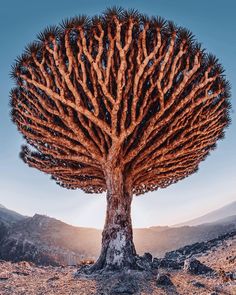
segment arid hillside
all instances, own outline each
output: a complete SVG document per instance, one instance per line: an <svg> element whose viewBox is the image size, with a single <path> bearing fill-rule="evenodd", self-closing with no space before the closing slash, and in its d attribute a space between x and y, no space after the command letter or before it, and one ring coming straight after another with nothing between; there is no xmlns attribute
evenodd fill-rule
<svg viewBox="0 0 236 295"><path fill-rule="evenodd" d="M113 295L117 294L156 295L172 295L176 294L183 295L198 294L205 295L232 295L236 294L236 232L218 238L206 243L201 243L199 253L199 245L191 245L184 249L167 254L165 258L161 259L154 258L150 260L150 255L145 255L148 257L151 267L148 271L140 271L118 272L90 277L83 276L75 277L77 267L73 266L62 267L44 266L36 266L34 263L22 262L13 263L0 260L0 294L5 295L40 295L44 294L57 295L67 295L71 294L82 295Z"/></svg>
<svg viewBox="0 0 236 295"><path fill-rule="evenodd" d="M75 265L84 259L96 259L100 251L101 239L101 231L96 229L76 227L72 226L53 218L37 214L32 217L26 217L5 208L0 213L0 259L15 261L28 261L33 262L39 265ZM215 222L193 226L169 227L155 227L139 229L134 229L134 240L138 254L142 255L146 252L150 252L154 257L162 257L167 252L193 243L211 240L223 234L232 232L236 230L236 215L221 219Z"/></svg>

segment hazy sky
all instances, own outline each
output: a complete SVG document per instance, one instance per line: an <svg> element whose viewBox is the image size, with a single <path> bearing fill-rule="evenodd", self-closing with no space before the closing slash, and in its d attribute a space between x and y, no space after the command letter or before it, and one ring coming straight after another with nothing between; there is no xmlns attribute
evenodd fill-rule
<svg viewBox="0 0 236 295"><path fill-rule="evenodd" d="M25 215L33 215L35 212L55 217L72 224L82 226L103 227L105 215L105 195L87 195L80 190L70 191L60 187L50 180L50 176L27 166L19 158L20 145L24 142L9 118L8 93L13 84L9 77L10 67L16 57L21 54L26 44L34 40L36 34L48 25L57 24L63 19L78 14L99 14L108 6L119 5L125 8L135 8L149 15L159 15L191 30L207 50L215 54L226 69L226 74L232 85L232 101L234 112L232 112L232 123L226 134L226 139L218 143L217 149L201 164L198 173L166 189L150 193L134 198L132 210L133 223L134 227L143 227L155 225L166 225L178 223L198 216L236 200L236 117L235 113L236 107L235 93L236 89L236 21L235 15L236 7L236 0L200 0L196 1L184 0L107 1L89 0L42 0L38 1L27 0L1 1L0 14L0 152L0 203Z"/></svg>

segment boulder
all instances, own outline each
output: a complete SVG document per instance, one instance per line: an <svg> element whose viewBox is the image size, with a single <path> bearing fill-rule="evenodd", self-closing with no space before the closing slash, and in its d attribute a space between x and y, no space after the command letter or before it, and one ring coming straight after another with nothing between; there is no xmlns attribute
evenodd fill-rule
<svg viewBox="0 0 236 295"><path fill-rule="evenodd" d="M157 275L156 284L158 286L173 286L173 284L168 274L159 274Z"/></svg>
<svg viewBox="0 0 236 295"><path fill-rule="evenodd" d="M120 294L132 294L136 293L138 288L137 284L134 280L130 279L126 279L122 281L120 281L113 286L111 290L111 295Z"/></svg>
<svg viewBox="0 0 236 295"><path fill-rule="evenodd" d="M150 256L149 258L142 256L137 256L136 259L136 265L138 266L139 270L143 270L147 271L151 270L152 266L152 261L150 261Z"/></svg>
<svg viewBox="0 0 236 295"><path fill-rule="evenodd" d="M160 267L160 259L158 258L154 258L152 264L152 268L157 269Z"/></svg>
<svg viewBox="0 0 236 295"><path fill-rule="evenodd" d="M143 254L145 255L142 256L142 258L150 263L152 263L152 254L147 252Z"/></svg>
<svg viewBox="0 0 236 295"><path fill-rule="evenodd" d="M160 258L154 258L152 263L152 267L155 268L166 268L177 269L181 269L183 265L183 263L172 259Z"/></svg>
<svg viewBox="0 0 236 295"><path fill-rule="evenodd" d="M213 272L213 269L200 262L200 261L194 258L190 258L190 259L185 260L184 265L184 271L188 272L188 273L196 275L203 274L208 274Z"/></svg>

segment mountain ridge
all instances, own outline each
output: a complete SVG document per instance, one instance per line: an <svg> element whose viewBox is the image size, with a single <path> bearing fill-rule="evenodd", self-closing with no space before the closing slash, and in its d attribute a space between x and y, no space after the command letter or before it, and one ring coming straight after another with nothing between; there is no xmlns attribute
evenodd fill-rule
<svg viewBox="0 0 236 295"><path fill-rule="evenodd" d="M24 216L12 210L11 210L0 204L0 222L2 222L5 226L9 226L17 222L26 218L26 216Z"/></svg>
<svg viewBox="0 0 236 295"><path fill-rule="evenodd" d="M28 260L40 265L73 265L77 264L84 259L96 259L100 251L102 231L92 228L85 228L72 226L54 218L44 215L36 214L32 217L25 217L21 215L20 220L15 219L16 216L14 211L8 210L10 215L13 216L14 222L9 222L7 228L0 224L0 259L15 261ZM141 255L145 252L149 252L153 255L159 257L163 257L165 253L185 246L186 245L213 239L223 234L236 230L236 215L227 217L216 222L194 226L171 227L165 226L161 226L139 229L134 229L134 242L136 246L137 253ZM1 213L5 210L0 210L0 221L1 219Z"/></svg>
<svg viewBox="0 0 236 295"><path fill-rule="evenodd" d="M178 227L188 225L192 226L199 225L205 223L211 223L218 220L223 219L223 218L236 215L236 201L232 201L234 202L229 203L224 206L209 212L196 218L188 220L184 222L179 223L172 226L173 227Z"/></svg>

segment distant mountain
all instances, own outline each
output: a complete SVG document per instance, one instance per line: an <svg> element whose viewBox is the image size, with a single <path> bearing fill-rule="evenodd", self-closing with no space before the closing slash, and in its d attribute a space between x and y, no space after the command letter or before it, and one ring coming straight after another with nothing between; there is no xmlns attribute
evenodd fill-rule
<svg viewBox="0 0 236 295"><path fill-rule="evenodd" d="M1 222L7 226L11 225L12 224L21 220L25 219L26 217L14 211L8 209L2 205L0 203L0 222Z"/></svg>
<svg viewBox="0 0 236 295"><path fill-rule="evenodd" d="M95 259L99 256L101 241L101 230L77 227L72 226L53 218L37 214L32 217L25 217L5 208L5 212L1 207L0 212L0 220L6 217L6 213L8 213L8 227L2 227L3 230L1 235L1 223L0 226L0 259L15 261L19 261L23 260L30 261L43 265L72 265L77 264L83 259L91 258ZM230 216L211 223L203 224L197 226L165 227L159 226L148 228L138 229L134 229L134 240L137 252L142 255L145 252L150 252L155 256L162 257L168 252L190 244L211 240L221 235L232 232L236 230L236 216Z"/></svg>
<svg viewBox="0 0 236 295"><path fill-rule="evenodd" d="M84 258L96 258L100 249L101 231L94 229L75 227L62 222L56 219L37 214L32 217L26 218L12 225L1 241L0 250L0 258L5 260L18 261L24 260L28 261L32 261L37 264L50 265L71 265L79 263Z"/></svg>
<svg viewBox="0 0 236 295"><path fill-rule="evenodd" d="M200 217L175 225L177 227L188 225L191 226L199 225L205 223L209 223L214 222L218 220L223 219L227 217L236 215L236 201L227 205L216 210L210 212Z"/></svg>
<svg viewBox="0 0 236 295"><path fill-rule="evenodd" d="M15 223L24 219L25 217L11 210L8 210L7 208L0 204L0 242L1 244L1 240L4 238L8 231L11 226Z"/></svg>
<svg viewBox="0 0 236 295"><path fill-rule="evenodd" d="M137 252L141 254L145 252L149 252L156 256L161 257L168 251L172 251L183 246L199 242L207 241L215 238L226 233L229 233L236 230L236 216L231 216L213 223L203 224L196 226L169 227L160 230L160 227L153 227L146 229L134 229L134 240L136 247Z"/></svg>

